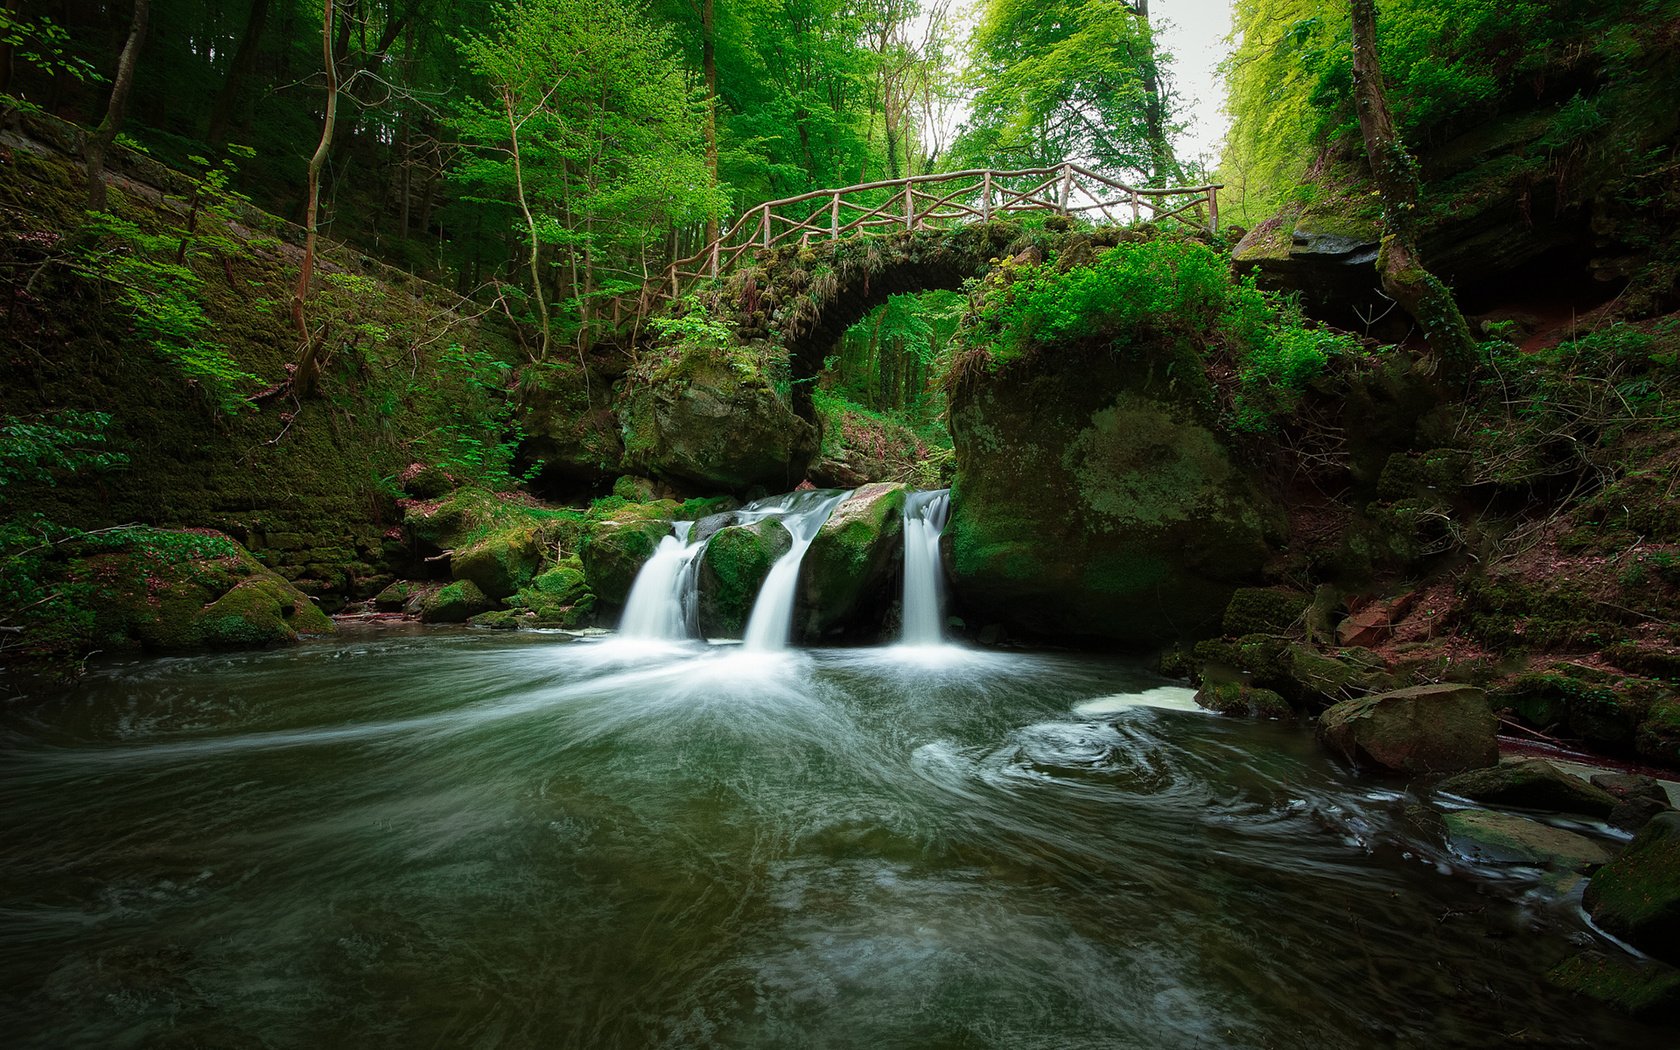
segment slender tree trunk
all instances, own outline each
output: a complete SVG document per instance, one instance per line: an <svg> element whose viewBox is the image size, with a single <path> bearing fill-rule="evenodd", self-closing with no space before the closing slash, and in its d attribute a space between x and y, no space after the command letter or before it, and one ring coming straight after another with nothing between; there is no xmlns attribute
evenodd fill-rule
<svg viewBox="0 0 1680 1050"><path fill-rule="evenodd" d="M87 186L87 208L91 211L103 211L106 204L106 190L104 175L106 155L122 124L133 82L138 56L146 34L150 0L136 0L128 37L120 56L106 114L88 140L85 154Z"/></svg>
<svg viewBox="0 0 1680 1050"><path fill-rule="evenodd" d="M208 123L207 138L212 147L219 147L227 142L229 125L242 88L254 65L268 12L269 0L252 0L252 4L240 42L230 62L227 76L217 98Z"/></svg>
<svg viewBox="0 0 1680 1050"><path fill-rule="evenodd" d="M1140 71L1145 97L1144 116L1150 168L1149 177L1157 186L1167 186L1176 176L1177 166L1166 131L1166 102L1158 64L1156 60L1152 26L1150 25L1148 0L1135 0L1132 6L1145 28L1144 50L1141 59Z"/></svg>
<svg viewBox="0 0 1680 1050"><path fill-rule="evenodd" d="M1435 359L1457 372L1474 362L1475 344L1450 290L1423 266L1418 248L1418 216L1419 186L1416 163L1403 144L1393 122L1376 46L1374 0L1350 0L1352 18L1354 98L1370 169L1381 200L1386 231L1377 262L1382 287L1419 323Z"/></svg>
<svg viewBox="0 0 1680 1050"><path fill-rule="evenodd" d="M10 93L14 64L13 46L0 39L0 93ZM5 0L3 10L9 14L15 16L21 4L21 0Z"/></svg>
<svg viewBox="0 0 1680 1050"><path fill-rule="evenodd" d="M718 83L715 48L714 0L702 0L701 9L702 35L702 66L706 91L706 106L704 128L706 164L712 187L716 188L719 184L717 115L718 101ZM719 219L715 210L708 214L706 229L706 243L712 243L719 236Z"/></svg>
<svg viewBox="0 0 1680 1050"><path fill-rule="evenodd" d="M547 359L551 337L549 312L540 275L539 256L540 243L535 221L529 206L524 187L522 161L518 134L522 122L516 118L513 108L513 96L511 90L504 90L504 104L510 129L511 151L517 199L526 225L529 239L529 252L528 259L532 288L540 319L540 339L538 360Z"/></svg>
<svg viewBox="0 0 1680 1050"><path fill-rule="evenodd" d="M319 347L308 329L304 308L313 277L318 235L318 213L321 173L330 150L337 117L338 86L337 67L332 41L334 17L334 0L324 0L322 33L323 55L327 87L326 107L321 138L309 164L305 219L306 239L299 277L292 299L292 317L301 345L294 376L295 390L306 396L314 391L319 369Z"/></svg>

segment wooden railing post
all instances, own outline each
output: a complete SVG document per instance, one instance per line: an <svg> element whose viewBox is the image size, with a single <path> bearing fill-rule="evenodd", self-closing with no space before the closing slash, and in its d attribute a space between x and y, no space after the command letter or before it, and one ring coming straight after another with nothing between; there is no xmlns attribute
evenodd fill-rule
<svg viewBox="0 0 1680 1050"><path fill-rule="evenodd" d="M1131 189L1130 198L1132 217L1132 224L1135 225L1140 222L1140 197L1138 189Z"/></svg>
<svg viewBox="0 0 1680 1050"><path fill-rule="evenodd" d="M718 238L714 239L711 245L710 260L710 275L715 280L719 275L720 249L722 237L721 234Z"/></svg>
<svg viewBox="0 0 1680 1050"><path fill-rule="evenodd" d="M1062 167L1062 175L1058 206L1059 213L1067 216L1072 184L1072 170L1071 165L1064 163Z"/></svg>
<svg viewBox="0 0 1680 1050"><path fill-rule="evenodd" d="M831 219L831 238L838 240L839 234L839 224L840 192L836 191L831 198L830 221Z"/></svg>
<svg viewBox="0 0 1680 1050"><path fill-rule="evenodd" d="M989 169L984 173L983 186L982 217L984 222L990 222L992 217L991 212L992 182L992 173Z"/></svg>
<svg viewBox="0 0 1680 1050"><path fill-rule="evenodd" d="M768 205L764 205L761 210L762 247L769 248L771 243L771 230L770 209Z"/></svg>
<svg viewBox="0 0 1680 1050"><path fill-rule="evenodd" d="M1217 187L1210 185L1207 189L1209 232L1216 234L1218 230L1218 220Z"/></svg>
<svg viewBox="0 0 1680 1050"><path fill-rule="evenodd" d="M911 231L914 227L914 217L913 184L906 182L904 189L904 212L906 229Z"/></svg>

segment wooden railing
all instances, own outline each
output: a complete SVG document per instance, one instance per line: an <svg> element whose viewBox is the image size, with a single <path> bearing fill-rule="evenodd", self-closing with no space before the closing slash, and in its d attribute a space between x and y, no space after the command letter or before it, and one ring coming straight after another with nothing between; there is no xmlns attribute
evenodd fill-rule
<svg viewBox="0 0 1680 1050"><path fill-rule="evenodd" d="M814 191L758 205L742 215L711 243L669 267L662 282L649 285L644 296L644 310L681 298L699 283L729 274L750 252L796 241L802 246L852 235L946 227L968 222L986 222L1004 215L1038 212L1083 216L1111 224L1153 221L1193 215L1196 223L1217 231L1219 185L1165 188L1136 188L1071 162L1060 166L1009 171L975 170L917 176Z"/></svg>

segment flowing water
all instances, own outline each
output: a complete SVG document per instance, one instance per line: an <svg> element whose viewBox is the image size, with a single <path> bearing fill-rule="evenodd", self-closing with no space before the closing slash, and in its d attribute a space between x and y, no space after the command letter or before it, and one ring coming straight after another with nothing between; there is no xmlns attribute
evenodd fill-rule
<svg viewBox="0 0 1680 1050"><path fill-rule="evenodd" d="M750 652L739 646L567 642L563 636L418 629L312 643L287 651L102 663L70 692L19 699L0 710L0 1027L9 1046L933 1048L1636 1046L1667 1045L1661 1035L1544 988L1540 974L1587 930L1572 899L1542 892L1534 874L1472 869L1409 832L1401 787L1350 775L1325 760L1302 728L1209 716L1189 708L1188 693L1126 663L1086 657L905 649Z"/></svg>
<svg viewBox="0 0 1680 1050"><path fill-rule="evenodd" d="M911 646L937 646L943 641L942 608L944 577L939 544L949 513L949 489L913 492L906 499L903 518L904 572L902 605L903 615L901 643Z"/></svg>
<svg viewBox="0 0 1680 1050"><path fill-rule="evenodd" d="M649 559L637 573L619 625L622 637L647 641L673 641L698 637L696 592L698 560L705 547L700 544L688 544L693 522L674 523L673 534L663 538Z"/></svg>
<svg viewBox="0 0 1680 1050"><path fill-rule="evenodd" d="M786 650L791 632L800 566L806 551L835 508L850 493L827 490L810 490L776 498L778 506L771 508L754 503L737 515L741 521L751 521L774 513L791 534L793 542L789 550L773 564L760 588L744 633L744 645L748 650L766 652Z"/></svg>

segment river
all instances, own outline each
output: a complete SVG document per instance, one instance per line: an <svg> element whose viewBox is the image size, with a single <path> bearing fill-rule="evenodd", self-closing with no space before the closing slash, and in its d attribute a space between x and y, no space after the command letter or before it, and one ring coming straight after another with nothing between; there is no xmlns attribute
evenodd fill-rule
<svg viewBox="0 0 1680 1050"><path fill-rule="evenodd" d="M1413 829L1405 784L1356 777L1325 758L1301 727L1222 718L1189 709L1187 692L1122 659L933 648L785 650L411 628L346 635L284 651L97 662L74 688L12 700L1 713L0 1024L11 1046L1008 1048L1473 1046L1518 1042L1605 1047L1653 1045L1654 1032L1545 987L1543 971L1588 931L1573 899L1546 890L1534 872L1473 868Z"/></svg>

